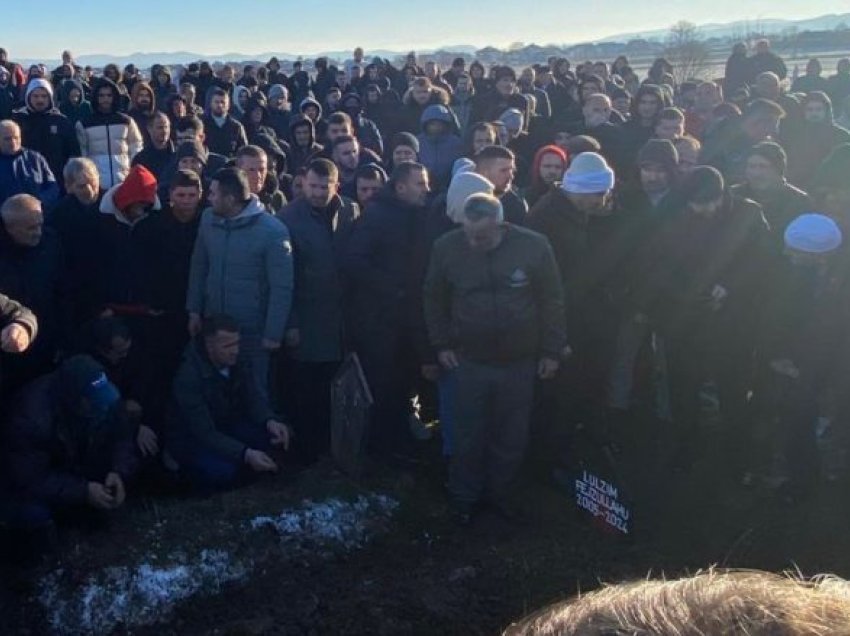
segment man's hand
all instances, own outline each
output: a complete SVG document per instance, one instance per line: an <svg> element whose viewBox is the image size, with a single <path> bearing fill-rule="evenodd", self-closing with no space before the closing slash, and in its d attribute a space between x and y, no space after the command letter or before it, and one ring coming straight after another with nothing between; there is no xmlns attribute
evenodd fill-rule
<svg viewBox="0 0 850 636"><path fill-rule="evenodd" d="M277 472L278 468L277 464L264 452L254 449L247 449L245 452L244 461L250 468L256 472Z"/></svg>
<svg viewBox="0 0 850 636"><path fill-rule="evenodd" d="M435 364L422 364L421 369L422 377L431 382L435 382L439 379L440 369L439 365Z"/></svg>
<svg viewBox="0 0 850 636"><path fill-rule="evenodd" d="M13 321L0 332L0 349L5 352L12 353L22 353L28 348L31 342L30 332L22 325Z"/></svg>
<svg viewBox="0 0 850 636"><path fill-rule="evenodd" d="M456 354L453 350L445 350L438 353L438 360L441 366L449 370L456 369L459 365L459 361Z"/></svg>
<svg viewBox="0 0 850 636"><path fill-rule="evenodd" d="M262 347L267 351L275 351L279 349L281 345L280 341L264 338L262 342Z"/></svg>
<svg viewBox="0 0 850 636"><path fill-rule="evenodd" d="M266 428L271 437L271 444L277 446L282 445L284 449L288 450L290 441L290 432L288 427L284 424L275 420L269 420L266 424Z"/></svg>
<svg viewBox="0 0 850 636"><path fill-rule="evenodd" d="M124 503L126 496L123 480L118 473L110 472L106 477L104 484L106 488L112 496L115 502L114 507L118 507Z"/></svg>
<svg viewBox="0 0 850 636"><path fill-rule="evenodd" d="M115 498L109 489L104 485L97 482L89 482L87 488L87 500L89 505L95 508L103 510L109 510L113 509L117 506Z"/></svg>
<svg viewBox="0 0 850 636"><path fill-rule="evenodd" d="M200 333L202 327L202 319L200 314L192 312L193 313L189 313L188 328L189 335L193 337Z"/></svg>
<svg viewBox="0 0 850 636"><path fill-rule="evenodd" d="M538 377L542 380L548 380L554 377L560 365L560 364L557 360L550 358L542 358L539 362L537 371Z"/></svg>
<svg viewBox="0 0 850 636"><path fill-rule="evenodd" d="M155 432L150 427L140 424L137 436L137 444L141 452L144 457L151 457L156 455L159 451L158 444L158 438Z"/></svg>
<svg viewBox="0 0 850 636"><path fill-rule="evenodd" d="M291 348L295 348L299 346L301 342L300 334L300 330L296 328L291 328L286 330L284 339L286 347Z"/></svg>

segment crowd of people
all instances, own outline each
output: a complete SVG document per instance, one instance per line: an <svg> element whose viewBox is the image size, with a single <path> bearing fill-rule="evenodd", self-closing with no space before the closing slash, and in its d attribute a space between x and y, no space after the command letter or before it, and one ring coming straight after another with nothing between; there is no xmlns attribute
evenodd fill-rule
<svg viewBox="0 0 850 636"><path fill-rule="evenodd" d="M106 66L99 75L77 65L68 51L57 69L31 66L26 74L0 49L0 304L2 312L2 516L12 528L43 528L66 514L117 509L136 486L156 474L201 493L230 486L286 463L310 465L329 452L332 381L346 355L356 353L372 396L367 451L379 461L400 467L416 462L423 419L439 419L450 496L458 521L466 524L483 504L511 516L510 489L526 454L532 422L544 421L556 453L551 475L563 482L575 465L577 430L617 453L651 437L674 469L687 471L703 450L701 411L708 396L718 403L727 472L739 483L770 483L799 496L842 471L848 443L848 268L850 215L850 104L850 58L827 78L815 58L791 84L783 60L762 40L751 51L736 45L723 78L676 82L669 62L658 58L642 81L626 59L576 64L557 57L521 70L457 58L446 72L411 53L402 67L357 51L343 66L319 57L311 74L299 61L288 76L274 57L265 65L213 69L206 61L179 69ZM822 461L825 431L830 432L830 462Z"/></svg>

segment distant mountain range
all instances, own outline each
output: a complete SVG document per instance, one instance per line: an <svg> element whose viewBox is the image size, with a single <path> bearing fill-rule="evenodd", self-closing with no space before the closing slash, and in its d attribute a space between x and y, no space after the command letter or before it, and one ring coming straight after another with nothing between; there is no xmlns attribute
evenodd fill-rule
<svg viewBox="0 0 850 636"><path fill-rule="evenodd" d="M796 29L800 31L815 31L832 30L839 26L850 27L850 13L830 14L813 18L796 20L773 19L742 20L729 23L711 23L698 26L699 35L704 38L724 38L743 37L749 33L756 32L767 34L777 34L789 29ZM619 34L604 38L598 42L625 42L636 39L655 40L663 40L669 35L669 25L668 28L641 32Z"/></svg>
<svg viewBox="0 0 850 636"><path fill-rule="evenodd" d="M301 58L314 59L320 55L339 60L350 59L351 50L340 51L331 51L309 56L285 52L266 52L254 54L231 52L218 55L207 55L185 51L137 53L121 56L106 54L81 55L76 60L78 64L101 68L108 63L115 63L122 67L132 62L141 68L147 68L156 63L183 65L201 60L229 62L266 61L273 56L283 60L295 60ZM771 19L746 20L722 24L711 23L698 26L699 34L705 38L730 38L741 37L753 32L768 34L777 34L790 29L805 31L831 30L841 26L850 26L850 13L825 15L813 18L797 20ZM601 43L626 42L637 39L661 41L668 36L668 28L640 32L616 34L594 42ZM437 50L454 52L460 54L472 55L481 48L467 44L442 46ZM406 51L372 50L367 49L367 58L378 57L392 59L407 53ZM25 65L46 61L25 59L17 61ZM418 50L420 54L433 54L433 50ZM572 42L563 46L570 46L581 43Z"/></svg>

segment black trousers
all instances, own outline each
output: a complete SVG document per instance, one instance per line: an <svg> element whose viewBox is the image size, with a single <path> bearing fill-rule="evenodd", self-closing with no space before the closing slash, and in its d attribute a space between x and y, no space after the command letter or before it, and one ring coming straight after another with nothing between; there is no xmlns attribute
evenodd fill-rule
<svg viewBox="0 0 850 636"><path fill-rule="evenodd" d="M294 436L291 446L293 461L310 465L330 450L331 405L331 384L340 362L306 362L289 359L282 363L280 380L283 384L283 401L286 405L284 410L294 430Z"/></svg>

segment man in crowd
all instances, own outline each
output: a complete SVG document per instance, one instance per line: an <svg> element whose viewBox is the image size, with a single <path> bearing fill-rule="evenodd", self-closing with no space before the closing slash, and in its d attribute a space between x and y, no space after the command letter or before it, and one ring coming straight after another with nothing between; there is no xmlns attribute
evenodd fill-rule
<svg viewBox="0 0 850 636"><path fill-rule="evenodd" d="M18 194L27 194L37 197L45 207L51 206L59 199L59 187L46 159L38 152L22 147L20 127L12 120L2 120L0 124L0 202Z"/></svg>
<svg viewBox="0 0 850 636"><path fill-rule="evenodd" d="M529 206L512 186L516 170L515 158L513 152L506 148L494 145L485 147L475 155L474 159L476 172L492 183L495 189L495 195L501 200L505 221L517 225L524 225Z"/></svg>
<svg viewBox="0 0 850 636"><path fill-rule="evenodd" d="M339 180L336 165L324 159L315 159L309 164L303 185L304 195L283 209L279 216L290 231L295 265L293 301L285 336L286 349L293 362L289 379L295 440L294 448L299 459L309 464L314 462L330 448L330 384L344 353L343 288L343 257L348 239L359 212L357 206L343 200L338 194Z"/></svg>
<svg viewBox="0 0 850 636"><path fill-rule="evenodd" d="M7 366L11 388L16 388L51 370L59 352L67 350L72 327L63 252L58 236L50 228L44 228L42 206L38 199L28 194L20 194L9 198L0 207L0 291L20 301L32 310L39 322L40 338L26 353L11 360Z"/></svg>
<svg viewBox="0 0 850 636"><path fill-rule="evenodd" d="M80 148L73 125L69 119L59 111L54 102L52 85L45 79L35 79L28 84L25 96L25 106L15 111L11 117L20 126L23 146L44 156L55 176L61 175L67 160L80 155Z"/></svg>
<svg viewBox="0 0 850 636"><path fill-rule="evenodd" d="M278 465L269 454L274 446L289 447L289 430L271 411L265 392L257 382L258 377L250 368L250 361L240 357L241 329L237 321L225 315L215 314L204 319L195 337L186 349L182 364L174 381L167 425L168 436L167 449L194 486L200 489L212 489L230 486L248 470L258 473L278 471Z"/></svg>
<svg viewBox="0 0 850 636"><path fill-rule="evenodd" d="M210 91L208 98L208 106L203 119L206 145L209 151L228 157L232 157L243 146L248 144L247 138L243 125L232 116L229 112L230 107L229 94L219 87Z"/></svg>
<svg viewBox="0 0 850 636"><path fill-rule="evenodd" d="M251 194L257 197L269 213L274 214L279 213L287 203L285 195L279 190L277 177L269 171L268 158L266 152L258 146L248 145L239 149L236 154L236 167L243 171L247 178Z"/></svg>
<svg viewBox="0 0 850 636"><path fill-rule="evenodd" d="M99 79L92 88L93 96L93 114L76 123L76 131L83 156L90 158L98 168L101 185L105 188L110 188L121 183L129 172L132 159L143 149L143 139L140 131L134 120L124 113L119 112L121 95L116 84L105 77Z"/></svg>
<svg viewBox="0 0 850 636"><path fill-rule="evenodd" d="M381 167L372 164L368 164L358 168L355 174L356 197L355 200L361 210L365 210L366 207L383 188L387 181L387 175Z"/></svg>
<svg viewBox="0 0 850 636"><path fill-rule="evenodd" d="M51 525L55 514L62 511L77 512L88 510L108 512L119 508L125 501L127 483L138 468L133 443L133 431L124 413L118 407L120 394L107 378L102 367L89 356L79 355L65 360L57 371L29 383L10 407L3 449L12 489L11 526L31 532L44 530Z"/></svg>
<svg viewBox="0 0 850 636"><path fill-rule="evenodd" d="M143 165L161 182L165 171L173 161L176 153L171 137L171 125L167 114L157 111L146 120L145 128L147 133L146 147L133 158L132 165Z"/></svg>
<svg viewBox="0 0 850 636"><path fill-rule="evenodd" d="M403 163L397 166L385 188L373 199L368 210L355 226L348 245L346 267L351 292L349 324L353 348L359 356L375 402L372 413L371 448L383 456L406 455L410 453L409 419L411 412L409 401L418 370L411 331L413 307L419 304L414 297L420 292L412 284L415 260L412 249L424 223L425 207L430 188L427 170L421 164Z"/></svg>
<svg viewBox="0 0 850 636"><path fill-rule="evenodd" d="M291 246L287 229L280 221L267 213L257 197L252 195L245 173L237 168L225 168L215 174L208 198L211 207L203 213L192 258L186 307L189 313L189 333L194 336L200 332L203 316L226 313L236 320L242 337L240 347L242 357L249 361L257 386L264 396L268 396L268 375L270 354L281 347L291 306L293 269Z"/></svg>
<svg viewBox="0 0 850 636"><path fill-rule="evenodd" d="M502 203L491 195L472 195L465 204L463 229L450 232L435 242L424 290L424 310L431 344L443 368L453 370L456 380L454 407L454 451L450 463L449 489L461 523L468 523L476 505L485 499L509 516L512 512L506 502L507 491L523 459L527 442L535 376L547 381L555 375L566 344L564 302L557 268L549 242L535 233L503 223Z"/></svg>

